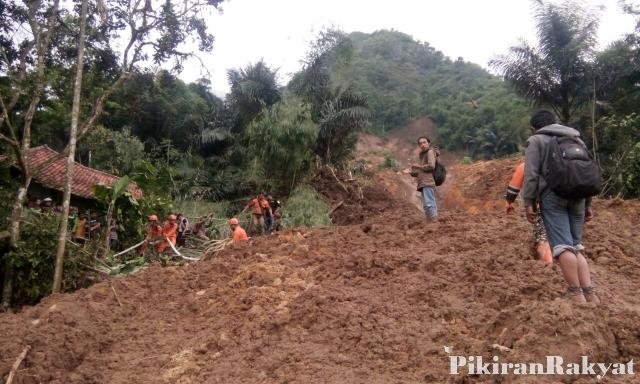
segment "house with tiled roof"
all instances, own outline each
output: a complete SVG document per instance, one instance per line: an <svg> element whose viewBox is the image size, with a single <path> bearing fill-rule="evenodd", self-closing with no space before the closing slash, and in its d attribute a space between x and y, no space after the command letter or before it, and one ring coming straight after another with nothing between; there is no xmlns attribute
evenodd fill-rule
<svg viewBox="0 0 640 384"><path fill-rule="evenodd" d="M51 197L56 202L61 202L66 176L66 166L67 158L64 156L54 159L59 153L45 145L29 149L27 160L27 166L32 175L32 186L29 191L30 197L35 198ZM98 185L112 186L120 177L85 166L74 161L73 170L73 181L71 189L72 199L72 204L81 207L95 204L91 201L96 199L93 190L93 186ZM128 188L129 192L136 198L142 197L143 192L133 181Z"/></svg>

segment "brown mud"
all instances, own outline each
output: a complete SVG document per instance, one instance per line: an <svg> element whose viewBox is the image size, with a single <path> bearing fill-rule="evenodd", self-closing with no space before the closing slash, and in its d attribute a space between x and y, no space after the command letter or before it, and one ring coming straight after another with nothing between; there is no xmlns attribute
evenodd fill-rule
<svg viewBox="0 0 640 384"><path fill-rule="evenodd" d="M214 258L182 267L153 266L133 276L112 279L72 293L52 296L15 314L0 314L0 380L5 379L24 346L32 346L13 383L568 383L594 383L594 376L498 376L450 375L448 346L454 355L499 356L501 362L544 362L547 355L561 355L565 361L577 361L584 354L593 362L614 363L640 359L640 236L640 201L602 200L595 201L596 218L587 224L585 240L594 280L603 304L574 306L561 297L565 287L558 266L546 267L530 255L531 229L521 210L506 216L500 199L518 158L465 165L451 164L446 194L441 192L440 224L426 224L422 212L404 198L406 191L399 180L406 176L390 170L378 173L361 192L347 192L324 176L316 185L332 204L346 199L344 210L336 209L333 219L342 226L287 232L255 239L251 244L225 250ZM613 376L609 373L601 383L637 383L637 376ZM376 169L373 155L359 151Z"/></svg>

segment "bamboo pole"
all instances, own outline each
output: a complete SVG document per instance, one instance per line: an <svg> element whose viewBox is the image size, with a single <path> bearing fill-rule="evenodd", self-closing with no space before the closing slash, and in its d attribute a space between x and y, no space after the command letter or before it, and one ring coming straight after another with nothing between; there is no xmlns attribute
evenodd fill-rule
<svg viewBox="0 0 640 384"><path fill-rule="evenodd" d="M139 247L146 242L146 239L133 246L128 248L125 250L118 253L113 256L116 257L126 253L134 249Z"/></svg>

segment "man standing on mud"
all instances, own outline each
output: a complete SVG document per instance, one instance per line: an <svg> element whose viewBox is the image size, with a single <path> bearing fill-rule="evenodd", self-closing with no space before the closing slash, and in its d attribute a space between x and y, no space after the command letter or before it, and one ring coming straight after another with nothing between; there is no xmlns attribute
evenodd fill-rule
<svg viewBox="0 0 640 384"><path fill-rule="evenodd" d="M433 174L436 164L436 150L431 148L430 141L427 137L423 136L418 139L420 151L419 156L419 163L411 165L410 175L417 178L417 190L420 191L423 202L424 210L427 220L431 222L437 221L437 208L435 192L436 187Z"/></svg>
<svg viewBox="0 0 640 384"><path fill-rule="evenodd" d="M265 224L263 207L266 199L263 191L258 196L250 200L241 212L242 214L250 208L251 208L252 214L252 218L249 227L249 232L255 235L259 235L265 232Z"/></svg>
<svg viewBox="0 0 640 384"><path fill-rule="evenodd" d="M579 141L585 149L584 144L579 138L580 134L576 129L557 124L554 115L548 110L539 110L534 113L530 121L534 134L528 139L525 154L525 173L523 195L527 220L533 224L536 219L537 203L539 203L544 224L552 251L554 259L558 261L564 277L568 284L567 296L572 300L578 302L590 302L599 303L599 299L594 292L592 285L589 266L583 254L582 236L585 221L589 221L593 216L591 206L591 198L567 198L559 196L548 185L552 180L547 180L543 176L543 170L548 169L546 153L548 152L554 137L572 137Z"/></svg>

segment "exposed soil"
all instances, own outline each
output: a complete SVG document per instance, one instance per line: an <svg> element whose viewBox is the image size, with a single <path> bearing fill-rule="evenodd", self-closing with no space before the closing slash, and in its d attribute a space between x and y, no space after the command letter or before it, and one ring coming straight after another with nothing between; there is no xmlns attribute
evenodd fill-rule
<svg viewBox="0 0 640 384"><path fill-rule="evenodd" d="M502 362L544 362L547 355L560 355L567 361L577 361L584 354L593 362L640 361L640 269L639 251L640 201L595 201L596 218L587 225L585 243L602 305L575 306L560 297L565 288L558 266L546 267L530 256L531 230L522 213L504 215L500 197L519 158L464 165L451 165L446 194L441 193L441 223L425 224L423 213L403 197L402 176L389 169L376 175L360 192L348 192L325 176L315 185L333 203L345 200L332 219L342 225L305 231L291 231L256 239L250 244L225 250L215 258L180 267L153 266L137 275L106 281L74 293L52 296L16 314L0 314L0 378L5 378L24 346L32 346L13 383L533 383L594 383L595 376L499 376L449 375L449 355L444 346L461 355L499 356ZM638 383L637 377L606 375L601 383Z"/></svg>
<svg viewBox="0 0 640 384"><path fill-rule="evenodd" d="M369 172L365 183L360 182L354 178L342 177L337 180L338 176L334 176L328 172L322 172L312 180L313 187L335 208L331 214L332 223L336 225L347 225L363 223L368 218L408 205L405 201L397 200L386 186L381 182L381 178Z"/></svg>

